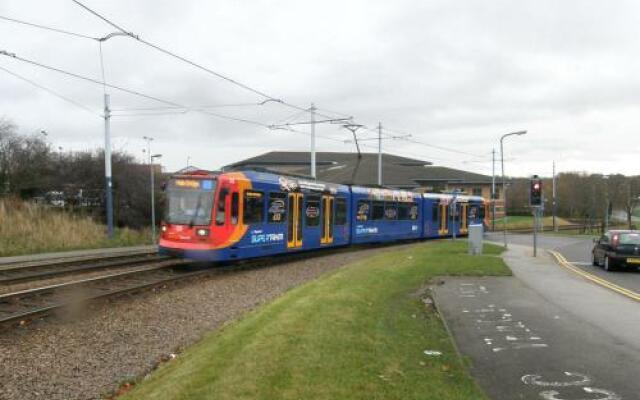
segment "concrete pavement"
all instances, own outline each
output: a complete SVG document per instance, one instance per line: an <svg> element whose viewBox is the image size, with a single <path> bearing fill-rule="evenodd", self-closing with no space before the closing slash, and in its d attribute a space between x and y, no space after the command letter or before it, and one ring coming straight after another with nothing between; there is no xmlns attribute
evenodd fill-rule
<svg viewBox="0 0 640 400"><path fill-rule="evenodd" d="M435 301L462 354L471 358L473 374L492 399L573 399L640 399L640 380L635 379L640 352L640 315L637 302L596 285L561 267L544 251L535 259L531 257L531 248L512 244L504 258L515 274L510 278L445 278L445 284L434 288Z"/></svg>

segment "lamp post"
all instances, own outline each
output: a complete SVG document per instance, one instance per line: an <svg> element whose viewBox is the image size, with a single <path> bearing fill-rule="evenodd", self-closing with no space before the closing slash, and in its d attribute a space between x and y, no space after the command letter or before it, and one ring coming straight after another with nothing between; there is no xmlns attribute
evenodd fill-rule
<svg viewBox="0 0 640 400"><path fill-rule="evenodd" d="M152 242L155 242L156 238L156 232L155 209L155 202L154 179L154 171L153 160L157 158L161 158L163 154L155 154L150 157L150 165L151 185L150 183L151 189L151 213L152 235Z"/></svg>
<svg viewBox="0 0 640 400"><path fill-rule="evenodd" d="M103 113L104 125L105 147L105 174L106 206L107 230L108 238L112 240L114 231L113 222L113 205L112 182L111 138L110 125L111 112L109 95L106 91L106 83L102 47L102 43L113 37L120 36L129 36L129 34L122 32L113 32L103 37L94 39L99 43L100 64L102 77L103 87L104 115Z"/></svg>
<svg viewBox="0 0 640 400"><path fill-rule="evenodd" d="M503 231L504 247L507 248L507 200L506 185L504 169L504 147L503 145L504 139L510 136L520 136L527 133L526 129L522 131L518 131L505 134L501 136L500 141L501 165L502 182L503 200Z"/></svg>

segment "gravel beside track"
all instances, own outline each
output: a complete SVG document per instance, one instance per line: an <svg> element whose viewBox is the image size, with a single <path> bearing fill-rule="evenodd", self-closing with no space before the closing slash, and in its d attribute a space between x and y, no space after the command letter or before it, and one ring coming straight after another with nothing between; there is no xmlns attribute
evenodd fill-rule
<svg viewBox="0 0 640 400"><path fill-rule="evenodd" d="M0 399L100 399L117 388L121 383L146 374L169 355L196 341L204 334L239 316L260 304L271 300L289 289L327 272L382 251L396 250L405 245L362 249L317 256L311 255L301 260L277 263L263 268L258 267L213 274L209 276L112 300L92 308L88 316L68 321L50 318L24 326L0 332Z"/></svg>

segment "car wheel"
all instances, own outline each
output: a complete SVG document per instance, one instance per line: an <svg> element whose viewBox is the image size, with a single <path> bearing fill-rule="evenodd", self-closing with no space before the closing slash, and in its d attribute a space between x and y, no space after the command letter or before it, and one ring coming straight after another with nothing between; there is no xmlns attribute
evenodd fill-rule
<svg viewBox="0 0 640 400"><path fill-rule="evenodd" d="M604 270L608 272L610 272L614 270L614 266L612 261L611 263L609 256L605 256L604 261Z"/></svg>
<svg viewBox="0 0 640 400"><path fill-rule="evenodd" d="M591 261L593 266L599 266L599 264L595 255L596 254L592 252L592 254Z"/></svg>

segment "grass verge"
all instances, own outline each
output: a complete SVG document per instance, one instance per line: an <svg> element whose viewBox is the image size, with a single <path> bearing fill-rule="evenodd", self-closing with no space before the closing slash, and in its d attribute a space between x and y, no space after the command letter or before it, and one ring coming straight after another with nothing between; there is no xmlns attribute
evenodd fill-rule
<svg viewBox="0 0 640 400"><path fill-rule="evenodd" d="M466 241L450 242L438 241L418 244L398 251L386 252L363 260L295 289L237 321L209 335L169 363L162 366L127 394L124 399L421 399L427 398L443 400L486 399L477 387L459 358L437 314L425 308L417 291L435 276L452 275L510 275L509 270L498 255L503 248L486 244L484 256L468 256ZM433 348L443 353L438 357L427 357L422 351Z"/></svg>
<svg viewBox="0 0 640 400"><path fill-rule="evenodd" d="M519 216L516 215L512 216L507 216L507 229L524 229L533 227L533 216ZM542 222L543 226L548 227L553 227L553 216L546 216L542 218ZM558 226L570 225L572 223L562 218L557 217L556 219ZM495 225L498 230L502 229L503 223L503 218L496 218Z"/></svg>
<svg viewBox="0 0 640 400"><path fill-rule="evenodd" d="M11 199L9 200L0 200L0 256L11 256L25 254L95 248L130 246L145 244L150 244L151 233L147 230L117 229L113 240L107 240L105 226L97 223L89 217L74 215L63 211L55 210L33 204Z"/></svg>

